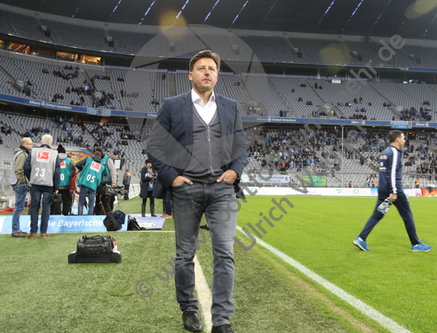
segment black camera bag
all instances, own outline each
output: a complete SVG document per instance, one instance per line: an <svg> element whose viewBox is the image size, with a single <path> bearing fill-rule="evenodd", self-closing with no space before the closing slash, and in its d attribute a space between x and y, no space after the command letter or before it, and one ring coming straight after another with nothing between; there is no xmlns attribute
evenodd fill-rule
<svg viewBox="0 0 437 333"><path fill-rule="evenodd" d="M114 216L114 212L110 211L106 213L107 215L104 220L103 222L108 232L109 231L116 231L121 229L122 227L122 226L118 219ZM124 218L123 221L124 223Z"/></svg>
<svg viewBox="0 0 437 333"><path fill-rule="evenodd" d="M69 254L68 259L68 263L117 263L121 262L121 253L117 251L114 251L114 245L115 239L110 236L102 236L98 235L90 237L85 235L78 241L77 246L77 250Z"/></svg>
<svg viewBox="0 0 437 333"><path fill-rule="evenodd" d="M80 255L103 254L110 253L114 250L114 243L113 245L114 238L110 236L102 236L98 235L90 237L85 235L77 242L77 254Z"/></svg>

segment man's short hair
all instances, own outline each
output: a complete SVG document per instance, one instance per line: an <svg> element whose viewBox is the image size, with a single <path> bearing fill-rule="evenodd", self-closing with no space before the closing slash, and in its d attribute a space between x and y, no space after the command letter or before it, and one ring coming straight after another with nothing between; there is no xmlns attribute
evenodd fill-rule
<svg viewBox="0 0 437 333"><path fill-rule="evenodd" d="M404 133L402 131L398 130L390 130L388 136L390 144L391 143L395 142L398 137L402 137L400 136Z"/></svg>
<svg viewBox="0 0 437 333"><path fill-rule="evenodd" d="M102 156L102 152L101 152L97 150L95 152L94 150L94 155L98 157L101 157Z"/></svg>
<svg viewBox="0 0 437 333"><path fill-rule="evenodd" d="M30 138L24 137L26 138L22 138L20 142L20 146L24 146L25 144L30 143L28 144L32 143L32 140Z"/></svg>
<svg viewBox="0 0 437 333"><path fill-rule="evenodd" d="M50 146L51 146L51 145L53 141L53 139L51 135L50 134L46 134L42 136L41 140L42 144L44 144Z"/></svg>
<svg viewBox="0 0 437 333"><path fill-rule="evenodd" d="M217 73L220 69L220 58L218 54L213 52L210 50L204 50L199 52L191 58L189 65L189 71L192 72L193 70L194 64L200 59L204 58L208 58L213 59L216 64L217 68Z"/></svg>

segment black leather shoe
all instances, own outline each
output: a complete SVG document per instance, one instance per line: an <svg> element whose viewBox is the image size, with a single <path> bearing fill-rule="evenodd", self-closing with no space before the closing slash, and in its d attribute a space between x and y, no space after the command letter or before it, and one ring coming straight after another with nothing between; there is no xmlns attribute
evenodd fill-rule
<svg viewBox="0 0 437 333"><path fill-rule="evenodd" d="M201 332L202 330L202 324L199 319L196 311L184 311L183 314L183 322L185 330L187 330L191 332Z"/></svg>
<svg viewBox="0 0 437 333"><path fill-rule="evenodd" d="M235 333L232 329L230 324L224 324L226 325L217 326L213 326L211 333Z"/></svg>

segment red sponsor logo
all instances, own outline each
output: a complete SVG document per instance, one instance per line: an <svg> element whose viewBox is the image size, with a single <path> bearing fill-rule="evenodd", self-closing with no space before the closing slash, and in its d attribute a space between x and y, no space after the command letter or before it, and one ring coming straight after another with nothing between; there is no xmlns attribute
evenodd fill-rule
<svg viewBox="0 0 437 333"><path fill-rule="evenodd" d="M48 152L42 151L38 151L38 153L37 158L43 160L49 160L50 153Z"/></svg>
<svg viewBox="0 0 437 333"><path fill-rule="evenodd" d="M101 166L100 164L93 161L91 165L90 169L95 171L98 172L100 171Z"/></svg>
<svg viewBox="0 0 437 333"><path fill-rule="evenodd" d="M60 163L60 167L62 168L65 168L66 164L65 161L63 161Z"/></svg>

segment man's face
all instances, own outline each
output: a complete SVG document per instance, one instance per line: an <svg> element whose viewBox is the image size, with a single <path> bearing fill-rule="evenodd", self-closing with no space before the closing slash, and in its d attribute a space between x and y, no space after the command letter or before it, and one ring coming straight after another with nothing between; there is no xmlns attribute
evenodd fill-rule
<svg viewBox="0 0 437 333"><path fill-rule="evenodd" d="M193 83L193 87L197 94L212 91L214 88L218 79L217 66L214 60L210 58L201 58L194 64L192 72L189 73L189 78Z"/></svg>
<svg viewBox="0 0 437 333"><path fill-rule="evenodd" d="M28 140L25 145L25 147L29 150L31 150L33 148L33 144L31 140Z"/></svg>
<svg viewBox="0 0 437 333"><path fill-rule="evenodd" d="M151 163L147 163L147 168L150 169L152 168L152 164Z"/></svg>
<svg viewBox="0 0 437 333"><path fill-rule="evenodd" d="M399 144L399 147L402 149L404 147L405 141L405 137L403 133L402 133L400 137L397 139Z"/></svg>

